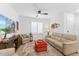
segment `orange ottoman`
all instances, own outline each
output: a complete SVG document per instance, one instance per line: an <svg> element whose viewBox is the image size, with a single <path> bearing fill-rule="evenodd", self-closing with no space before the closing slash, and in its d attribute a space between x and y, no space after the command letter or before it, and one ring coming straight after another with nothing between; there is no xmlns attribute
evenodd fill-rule
<svg viewBox="0 0 79 59"><path fill-rule="evenodd" d="M46 42L42 40L39 40L35 42L35 51L39 52L46 51L47 51L47 42Z"/></svg>

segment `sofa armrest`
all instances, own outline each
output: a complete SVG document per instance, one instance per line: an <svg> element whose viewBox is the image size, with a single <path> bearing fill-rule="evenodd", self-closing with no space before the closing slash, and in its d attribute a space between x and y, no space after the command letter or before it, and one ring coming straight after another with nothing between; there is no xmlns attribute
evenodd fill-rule
<svg viewBox="0 0 79 59"><path fill-rule="evenodd" d="M66 42L62 43L65 45L66 44L74 44L79 42L77 41L68 41L70 42Z"/></svg>
<svg viewBox="0 0 79 59"><path fill-rule="evenodd" d="M30 38L26 38L22 39L22 44L24 44L30 42Z"/></svg>
<svg viewBox="0 0 79 59"><path fill-rule="evenodd" d="M15 48L8 48L4 49L0 49L0 56L11 56L15 54Z"/></svg>
<svg viewBox="0 0 79 59"><path fill-rule="evenodd" d="M64 55L69 55L73 53L77 52L77 46L78 44L77 43L79 42L75 41L71 42L73 41L70 42L66 43L68 42L63 43L63 51Z"/></svg>

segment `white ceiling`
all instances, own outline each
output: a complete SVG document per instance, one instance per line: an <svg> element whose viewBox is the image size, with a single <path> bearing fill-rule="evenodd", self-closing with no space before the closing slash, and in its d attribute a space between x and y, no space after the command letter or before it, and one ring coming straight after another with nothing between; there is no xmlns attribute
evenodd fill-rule
<svg viewBox="0 0 79 59"><path fill-rule="evenodd" d="M37 4L33 3L11 3L10 5L13 7L20 17L21 16L25 16L32 17L36 17L37 13L36 15L36 10L37 8L42 10L44 12L48 12L48 16L44 16L44 15L38 17L43 18L50 18L56 15L58 16L59 15L66 12L74 12L79 9L79 3L35 3Z"/></svg>

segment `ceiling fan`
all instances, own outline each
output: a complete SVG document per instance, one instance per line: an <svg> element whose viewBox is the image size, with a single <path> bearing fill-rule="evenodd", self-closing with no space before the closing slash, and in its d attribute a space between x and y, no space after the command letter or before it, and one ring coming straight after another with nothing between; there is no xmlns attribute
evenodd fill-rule
<svg viewBox="0 0 79 59"><path fill-rule="evenodd" d="M48 15L48 13L43 11L45 10L43 9L38 7L37 4L33 4L35 8L35 10L33 11L35 11L37 15L35 16L38 17L40 15Z"/></svg>
<svg viewBox="0 0 79 59"><path fill-rule="evenodd" d="M48 13L44 12L43 12L40 10L38 10L37 13L43 15L48 15Z"/></svg>

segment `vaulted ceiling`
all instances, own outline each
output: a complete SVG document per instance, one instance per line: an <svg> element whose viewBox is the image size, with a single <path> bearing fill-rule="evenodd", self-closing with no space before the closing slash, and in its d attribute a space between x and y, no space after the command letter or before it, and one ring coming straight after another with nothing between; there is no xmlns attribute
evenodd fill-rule
<svg viewBox="0 0 79 59"><path fill-rule="evenodd" d="M78 9L79 11L79 3L11 3L10 5L12 6L19 16L25 16L32 17L36 17L37 13L36 14L37 8L39 11L39 9L43 11L41 12L46 12L49 14L45 16L46 15L41 15L38 17L43 18L52 18L54 16L58 16L66 12L73 12L71 13L77 12Z"/></svg>

